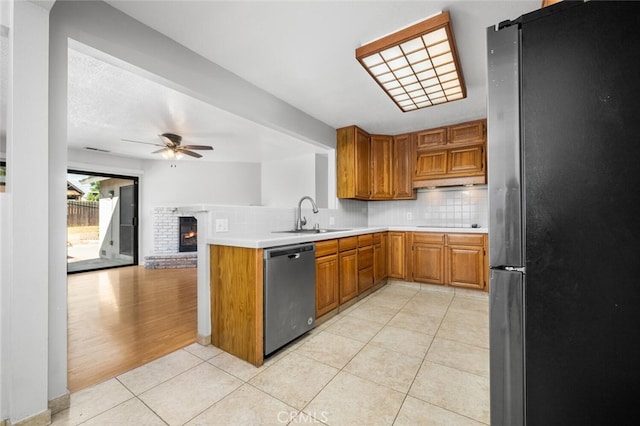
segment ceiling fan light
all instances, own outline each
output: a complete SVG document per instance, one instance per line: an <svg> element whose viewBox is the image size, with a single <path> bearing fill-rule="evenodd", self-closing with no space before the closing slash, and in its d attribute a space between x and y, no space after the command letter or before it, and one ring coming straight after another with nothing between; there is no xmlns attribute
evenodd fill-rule
<svg viewBox="0 0 640 426"><path fill-rule="evenodd" d="M173 151L173 150L166 148L162 153L163 158L168 159L173 159L175 158L175 154Z"/></svg>
<svg viewBox="0 0 640 426"><path fill-rule="evenodd" d="M180 151L176 151L174 155L176 160L178 160L182 158L183 158L184 154Z"/></svg>
<svg viewBox="0 0 640 426"><path fill-rule="evenodd" d="M466 97L466 89L457 53L449 12L444 12L373 41L356 49L356 58L360 63L403 112ZM436 86L427 92L438 92L438 99L430 102L410 103L397 95L397 91L389 92L399 86L412 86L405 91L412 92L417 81L421 81L423 87ZM457 81L461 92L454 97L444 97L442 82ZM387 73L387 68L393 71Z"/></svg>

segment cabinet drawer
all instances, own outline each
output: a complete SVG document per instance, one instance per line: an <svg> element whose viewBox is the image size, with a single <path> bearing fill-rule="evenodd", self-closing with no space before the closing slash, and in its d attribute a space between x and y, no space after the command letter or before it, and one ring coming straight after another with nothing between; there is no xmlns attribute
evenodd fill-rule
<svg viewBox="0 0 640 426"><path fill-rule="evenodd" d="M444 244L445 238L445 233L437 233L417 232L413 232L413 243L440 244Z"/></svg>
<svg viewBox="0 0 640 426"><path fill-rule="evenodd" d="M315 242L316 250L316 255L315 253L316 258L322 257L327 255L336 254L338 250L338 243L336 239L332 240L328 240Z"/></svg>
<svg viewBox="0 0 640 426"><path fill-rule="evenodd" d="M373 235L373 244L379 244L381 243L382 235L381 233L376 233L374 234Z"/></svg>
<svg viewBox="0 0 640 426"><path fill-rule="evenodd" d="M484 234L447 234L447 245L480 245L480 246L484 244Z"/></svg>
<svg viewBox="0 0 640 426"><path fill-rule="evenodd" d="M340 252L347 250L355 249L358 245L358 237L356 236L352 236L354 237L350 237L342 238L338 240L339 248Z"/></svg>
<svg viewBox="0 0 640 426"><path fill-rule="evenodd" d="M369 246L358 248L358 269L361 270L367 268L373 267L373 246L369 245Z"/></svg>
<svg viewBox="0 0 640 426"><path fill-rule="evenodd" d="M372 245L373 243L373 234L366 234L358 236L358 245L359 247Z"/></svg>

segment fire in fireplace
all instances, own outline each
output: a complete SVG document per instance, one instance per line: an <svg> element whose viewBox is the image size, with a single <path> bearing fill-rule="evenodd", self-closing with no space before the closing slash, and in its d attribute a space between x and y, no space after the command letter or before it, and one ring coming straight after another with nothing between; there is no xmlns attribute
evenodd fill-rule
<svg viewBox="0 0 640 426"><path fill-rule="evenodd" d="M197 251L197 218L190 216L180 216L179 219L179 252L190 252Z"/></svg>

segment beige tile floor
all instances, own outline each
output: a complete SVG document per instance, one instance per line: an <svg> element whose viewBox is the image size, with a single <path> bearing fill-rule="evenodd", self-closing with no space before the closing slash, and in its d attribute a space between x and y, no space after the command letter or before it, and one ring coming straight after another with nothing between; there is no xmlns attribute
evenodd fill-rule
<svg viewBox="0 0 640 426"><path fill-rule="evenodd" d="M487 293L392 281L385 286L329 320L269 358L262 367L257 368L211 346L192 345L95 386L72 394L70 408L53 416L53 425L277 425L312 423L332 425L475 425L489 424L489 375L488 302Z"/></svg>

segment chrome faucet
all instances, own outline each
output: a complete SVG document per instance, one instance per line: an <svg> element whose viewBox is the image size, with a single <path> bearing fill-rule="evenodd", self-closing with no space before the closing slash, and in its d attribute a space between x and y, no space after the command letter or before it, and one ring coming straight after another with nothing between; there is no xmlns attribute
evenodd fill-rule
<svg viewBox="0 0 640 426"><path fill-rule="evenodd" d="M299 231L303 229L303 226L307 224L306 217L302 217L301 206L302 202L306 199L310 201L313 209L313 213L318 213L318 209L314 200L309 196L303 196L298 202L296 222L296 226L295 230Z"/></svg>

